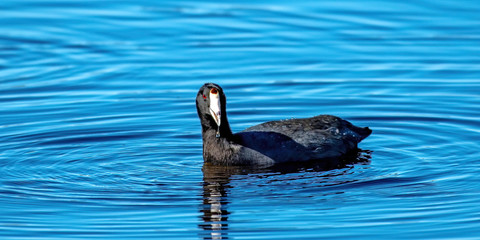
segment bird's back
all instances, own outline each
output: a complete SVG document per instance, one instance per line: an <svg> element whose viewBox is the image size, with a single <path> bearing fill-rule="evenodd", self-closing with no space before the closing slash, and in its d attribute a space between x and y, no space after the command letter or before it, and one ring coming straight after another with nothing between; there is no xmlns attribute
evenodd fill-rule
<svg viewBox="0 0 480 240"><path fill-rule="evenodd" d="M291 161L300 161L333 157L338 157L348 152L357 148L357 144L371 133L370 128L359 128L347 121L337 117L329 115L321 115L310 118L292 119L266 122L246 129L236 134L237 139L245 146L256 150L266 155L270 155L276 162Z"/></svg>

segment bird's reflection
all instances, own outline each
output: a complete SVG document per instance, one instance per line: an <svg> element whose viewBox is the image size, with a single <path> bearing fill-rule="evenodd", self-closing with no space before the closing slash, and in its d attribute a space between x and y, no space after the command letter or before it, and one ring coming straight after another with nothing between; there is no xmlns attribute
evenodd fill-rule
<svg viewBox="0 0 480 240"><path fill-rule="evenodd" d="M334 169L343 168L350 164L362 162L363 163L369 163L371 156L369 150L361 150L339 160L333 165L330 164L326 165L318 162L298 163L292 163L281 165L276 165L272 167L259 169L260 168L253 168L234 166L217 166L205 163L202 169L203 173L203 201L200 209L202 221L199 225L203 230L202 237L205 239L228 239L228 218L230 214L228 210L228 205L230 202L228 198L229 191L231 187L230 182L231 176L238 175L243 175L255 173L270 173L274 172L283 174L299 172L307 169L310 171L324 171Z"/></svg>
<svg viewBox="0 0 480 240"><path fill-rule="evenodd" d="M227 208L228 203L227 194L227 187L228 189L231 174L228 170L228 167L216 166L210 165L206 163L203 167L203 203L201 208L203 223L199 226L204 229L204 239L228 239L227 233L228 227L228 215L230 214Z"/></svg>

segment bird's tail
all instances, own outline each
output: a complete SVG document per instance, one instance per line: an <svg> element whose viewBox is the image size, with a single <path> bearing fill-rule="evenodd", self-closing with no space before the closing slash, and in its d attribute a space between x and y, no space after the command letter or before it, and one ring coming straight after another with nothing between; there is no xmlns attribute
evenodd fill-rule
<svg viewBox="0 0 480 240"><path fill-rule="evenodd" d="M368 127L358 127L349 122L345 120L344 119L345 124L348 129L354 133L354 136L357 140L358 143L367 137L372 133L372 130Z"/></svg>
<svg viewBox="0 0 480 240"><path fill-rule="evenodd" d="M361 141L367 137L372 133L372 131L369 127L365 127L361 128L357 127L358 128L354 130L358 133L358 134L360 138L359 141Z"/></svg>

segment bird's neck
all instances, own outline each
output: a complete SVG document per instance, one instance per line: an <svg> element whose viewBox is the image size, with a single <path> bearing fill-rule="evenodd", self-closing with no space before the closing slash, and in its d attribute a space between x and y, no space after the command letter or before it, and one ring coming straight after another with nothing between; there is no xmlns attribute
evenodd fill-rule
<svg viewBox="0 0 480 240"><path fill-rule="evenodd" d="M202 131L203 145L203 157L206 162L210 162L216 164L227 164L226 160L232 156L232 151L230 143L232 137L231 131L226 133L225 131L221 131L220 136L217 137L217 130L212 128L207 129Z"/></svg>
<svg viewBox="0 0 480 240"><path fill-rule="evenodd" d="M219 128L216 124L202 125L202 136L204 140L207 139L212 138L223 138L230 139L233 134L229 125L227 121L224 124L223 122Z"/></svg>

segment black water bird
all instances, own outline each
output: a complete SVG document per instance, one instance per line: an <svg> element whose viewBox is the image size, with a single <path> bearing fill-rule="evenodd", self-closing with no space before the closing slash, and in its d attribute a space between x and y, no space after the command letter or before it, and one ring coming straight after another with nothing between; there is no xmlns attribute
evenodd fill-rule
<svg viewBox="0 0 480 240"><path fill-rule="evenodd" d="M218 165L235 165L268 166L281 163L296 162L303 162L313 160L332 162L345 155L357 150L357 144L372 133L368 127L363 128L357 127L345 120L331 115L321 115L309 118L272 121L253 126L235 134L231 131L226 112L226 98L223 90L219 85L212 83L206 83L200 89L196 97L197 112L201 122L203 143L203 161Z"/></svg>

